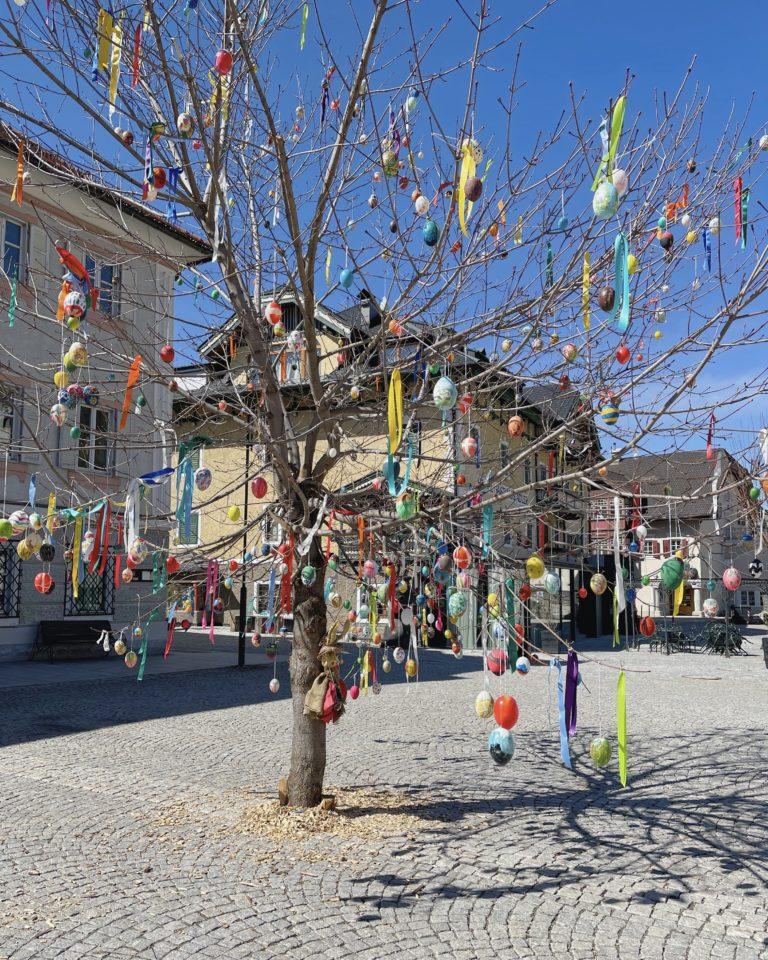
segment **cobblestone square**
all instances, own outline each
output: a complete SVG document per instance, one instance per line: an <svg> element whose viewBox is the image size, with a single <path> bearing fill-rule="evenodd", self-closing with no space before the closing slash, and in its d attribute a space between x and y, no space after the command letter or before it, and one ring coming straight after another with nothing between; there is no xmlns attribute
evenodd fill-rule
<svg viewBox="0 0 768 960"><path fill-rule="evenodd" d="M288 699L268 695L268 670L217 669L148 677L141 686L115 668L115 679L6 689L1 717L0 783L2 792L0 956L14 960L159 960L163 958L414 958L606 958L754 960L768 956L767 682L762 656L735 658L637 653L600 653L606 664L651 672L628 673L629 787L620 789L615 754L606 772L593 769L587 747L600 722L609 737L615 733L615 670L583 664L573 773L560 765L554 685L544 667L508 681L521 706L516 758L504 768L493 767L484 748L490 724L474 718L474 698L482 683L482 660L425 650L419 684L388 681L380 696L361 697L329 735L328 788L361 787L407 794L418 827L383 840L282 844L234 829L245 805L275 792L276 779L286 769L290 715Z"/></svg>

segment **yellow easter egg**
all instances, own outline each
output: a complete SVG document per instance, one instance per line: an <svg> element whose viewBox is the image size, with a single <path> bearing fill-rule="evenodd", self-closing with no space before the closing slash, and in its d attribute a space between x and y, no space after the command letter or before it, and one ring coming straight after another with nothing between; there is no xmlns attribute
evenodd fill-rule
<svg viewBox="0 0 768 960"><path fill-rule="evenodd" d="M634 254L629 254L627 257L627 266L628 272L631 276L637 271L639 266L637 258Z"/></svg>

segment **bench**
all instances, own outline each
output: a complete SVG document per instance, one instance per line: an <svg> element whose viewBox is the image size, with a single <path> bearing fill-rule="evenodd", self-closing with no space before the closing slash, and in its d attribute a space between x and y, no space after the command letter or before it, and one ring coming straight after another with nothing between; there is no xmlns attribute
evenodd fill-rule
<svg viewBox="0 0 768 960"><path fill-rule="evenodd" d="M106 620L71 620L63 619L54 621L40 621L36 640L30 658L32 660L62 661L88 659L102 659L109 655L104 651L102 645L97 643L99 637L104 630L111 631L111 623Z"/></svg>

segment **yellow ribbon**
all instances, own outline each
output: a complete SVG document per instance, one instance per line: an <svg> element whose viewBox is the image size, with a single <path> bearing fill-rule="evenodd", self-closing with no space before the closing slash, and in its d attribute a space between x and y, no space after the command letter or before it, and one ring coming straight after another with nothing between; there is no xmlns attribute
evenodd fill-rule
<svg viewBox="0 0 768 960"><path fill-rule="evenodd" d="M329 246L327 250L325 262L325 280L326 284L330 284L330 275L332 255L332 248Z"/></svg>
<svg viewBox="0 0 768 960"><path fill-rule="evenodd" d="M608 152L603 155L592 186L592 191L596 190L604 176L609 177L612 171L624 122L626 99L623 95L616 101L611 118L611 126Z"/></svg>
<svg viewBox="0 0 768 960"><path fill-rule="evenodd" d="M78 516L75 521L74 538L72 552L72 586L73 596L76 600L79 595L79 566L81 547L83 516Z"/></svg>
<svg viewBox="0 0 768 960"><path fill-rule="evenodd" d="M467 139L462 145L462 160L460 172L458 205L459 209L459 220L462 233L467 237L466 220L467 212L465 208L467 203L466 199L465 188L467 180L475 176L476 170L476 163L470 146L470 142ZM471 204L469 206L471 210Z"/></svg>
<svg viewBox="0 0 768 960"><path fill-rule="evenodd" d="M395 368L390 378L388 398L388 421L389 443L389 454L394 455L402 442L403 420L403 393L401 376L399 368Z"/></svg>
<svg viewBox="0 0 768 960"><path fill-rule="evenodd" d="M590 253L585 251L583 261L582 299L583 320L584 330L590 331Z"/></svg>
<svg viewBox="0 0 768 960"><path fill-rule="evenodd" d="M684 581L681 581L674 594L673 616L677 616L684 594Z"/></svg>
<svg viewBox="0 0 768 960"><path fill-rule="evenodd" d="M121 21L115 23L112 31L111 64L109 83L109 92L108 99L110 118L115 111L116 97L120 71L122 43L122 27Z"/></svg>
<svg viewBox="0 0 768 960"><path fill-rule="evenodd" d="M16 178L11 196L11 202L14 202L21 206L23 202L23 185L24 163L24 157L25 141L21 138L18 145L17 164Z"/></svg>
<svg viewBox="0 0 768 960"><path fill-rule="evenodd" d="M101 8L98 13L97 24L98 51L97 56L97 65L99 71L107 71L109 64L110 46L112 37L113 27L113 16L107 11Z"/></svg>
<svg viewBox="0 0 768 960"><path fill-rule="evenodd" d="M514 237L514 241L516 245L521 245L523 241L523 220L521 216L518 216L517 224Z"/></svg>
<svg viewBox="0 0 768 960"><path fill-rule="evenodd" d="M48 499L47 516L47 529L49 533L53 533L55 521L55 512L56 496L55 492L51 492Z"/></svg>

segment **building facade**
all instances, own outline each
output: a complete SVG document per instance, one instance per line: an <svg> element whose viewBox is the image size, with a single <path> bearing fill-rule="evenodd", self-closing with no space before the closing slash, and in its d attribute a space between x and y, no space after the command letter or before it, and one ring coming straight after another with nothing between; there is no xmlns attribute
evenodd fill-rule
<svg viewBox="0 0 768 960"><path fill-rule="evenodd" d="M3 320L0 324L0 470L2 474L2 518L18 511L43 515L45 538L51 541L56 555L51 563L19 558L19 534L0 541L0 659L21 658L33 649L41 621L74 623L98 617L118 629L136 620L139 608L164 602L164 593L151 597L151 570L141 563L128 586L114 573L122 552L117 529L129 480L163 467L174 443L166 431L172 415L172 397L163 378L151 374L160 368L157 350L174 338L174 279L183 266L211 259L207 245L144 206L117 195L47 149L26 140L22 203L10 200L17 177L18 134L0 126L0 234L2 261L0 284ZM48 531L48 505L53 495L56 509L82 509L84 535L100 518L86 511L108 497L113 520L104 569L82 570L75 598L69 556L73 524L58 523ZM88 283L98 291L98 301L76 331L57 318L65 268L56 247L72 253L88 272ZM146 488L141 503L142 533L151 547L167 547L169 486ZM69 386L89 387L88 398L76 395L67 402L61 426L48 413L61 398L54 377L72 344L83 345L88 361L69 373ZM142 373L123 429L119 428L129 366L136 355L142 355ZM46 595L35 590L34 577L42 570L50 574L56 587ZM151 629L164 630L162 616Z"/></svg>

